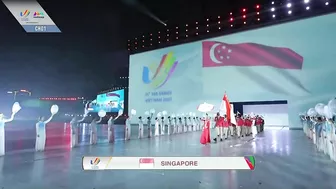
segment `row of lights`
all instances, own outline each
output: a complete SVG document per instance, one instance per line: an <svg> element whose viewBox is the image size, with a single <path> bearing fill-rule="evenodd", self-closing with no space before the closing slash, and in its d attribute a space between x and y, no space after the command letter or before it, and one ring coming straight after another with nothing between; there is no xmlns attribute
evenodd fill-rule
<svg viewBox="0 0 336 189"><path fill-rule="evenodd" d="M286 6L288 10L287 12L290 16L292 13L293 4L290 2L289 1L286 5ZM302 2L306 5L305 8L306 10L310 10L310 5L309 7L310 0L305 0ZM271 12L275 12L276 10L275 6L274 8L273 6L271 9ZM324 3L326 7L327 6L329 5L329 1L325 1ZM277 16L274 14L272 14L272 17L274 18ZM275 3L273 0L272 5L276 4Z"/></svg>
<svg viewBox="0 0 336 189"><path fill-rule="evenodd" d="M251 15L256 15L257 17L257 21L259 21L262 19L260 18L261 10L260 12L261 6L259 5L255 5L255 14L247 14L247 9L245 8L244 7L241 11L241 15L238 17L234 17L232 12L230 12L229 17L229 25L231 28L234 27L234 21L238 19L242 20L244 25L248 24L247 23L247 18ZM185 26L185 37L188 39L189 35L188 33L190 29L195 31L194 35L198 36L199 34L199 22L195 22L195 28L191 28L188 23ZM290 1L286 4L287 12L290 16L292 13L293 5ZM208 17L206 20L206 32L209 33L210 31L209 26L210 28L210 20ZM220 16L218 16L217 24L218 30L222 29L221 25L222 21ZM310 0L303 0L303 2L306 6L305 7L306 10L310 10L310 5L309 7ZM162 36L160 30L158 34L157 38L159 45L164 37L160 37ZM277 17L275 13L276 9L277 8L273 7L269 10L272 12L272 18L273 18ZM180 36L179 33L179 27L176 27L177 32L175 32L177 36L175 36L176 40L178 40ZM152 40L153 42L153 34L150 34L150 44L148 45L152 46L153 45ZM133 48L137 49L138 43L138 38L135 38L134 45L136 46ZM168 32L166 35L166 41L169 42L171 36ZM131 42L132 41L128 40L128 50L130 50L131 46ZM327 6L329 5L329 1L327 0L323 3ZM276 2L272 1L271 3L274 7L275 3ZM146 43L144 39L140 40L144 43ZM165 31L170 32L169 28ZM143 43L142 45L143 49L145 46ZM145 38L144 34L142 37Z"/></svg>

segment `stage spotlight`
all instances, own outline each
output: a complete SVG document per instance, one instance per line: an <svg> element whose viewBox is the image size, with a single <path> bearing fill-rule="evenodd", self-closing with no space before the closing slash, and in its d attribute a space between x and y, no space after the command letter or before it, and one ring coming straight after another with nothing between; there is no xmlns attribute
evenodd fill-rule
<svg viewBox="0 0 336 189"><path fill-rule="evenodd" d="M175 33L178 34L178 32Z"/></svg>
<svg viewBox="0 0 336 189"><path fill-rule="evenodd" d="M274 1L270 4L274 5L275 2Z"/></svg>
<svg viewBox="0 0 336 189"><path fill-rule="evenodd" d="M293 12L290 10L289 9L288 14L291 14Z"/></svg>
<svg viewBox="0 0 336 189"><path fill-rule="evenodd" d="M198 22L195 23L198 24Z"/></svg>
<svg viewBox="0 0 336 189"><path fill-rule="evenodd" d="M290 3L289 3L287 4L287 8L289 8L293 5Z"/></svg>
<svg viewBox="0 0 336 189"><path fill-rule="evenodd" d="M219 24L222 22L218 21L218 25Z"/></svg>
<svg viewBox="0 0 336 189"><path fill-rule="evenodd" d="M273 14L272 17L275 18L277 16Z"/></svg>
<svg viewBox="0 0 336 189"><path fill-rule="evenodd" d="M221 29L221 27L217 28L220 29Z"/></svg>
<svg viewBox="0 0 336 189"><path fill-rule="evenodd" d="M311 8L308 6L307 5L306 10L309 10Z"/></svg>
<svg viewBox="0 0 336 189"><path fill-rule="evenodd" d="M260 18L256 19L259 21L260 21Z"/></svg>
<svg viewBox="0 0 336 189"><path fill-rule="evenodd" d="M230 12L230 15L232 15L232 12Z"/></svg>
<svg viewBox="0 0 336 189"><path fill-rule="evenodd" d="M169 34L166 35L169 36Z"/></svg>
<svg viewBox="0 0 336 189"><path fill-rule="evenodd" d="M170 29L167 29L167 33L169 30Z"/></svg>
<svg viewBox="0 0 336 189"><path fill-rule="evenodd" d="M158 33L160 34L160 30Z"/></svg>
<svg viewBox="0 0 336 189"><path fill-rule="evenodd" d="M157 37L160 38L160 36Z"/></svg>
<svg viewBox="0 0 336 189"><path fill-rule="evenodd" d="M137 40L137 38L134 39Z"/></svg>
<svg viewBox="0 0 336 189"><path fill-rule="evenodd" d="M189 24L186 24L186 28L188 25Z"/></svg>
<svg viewBox="0 0 336 189"><path fill-rule="evenodd" d="M137 47L134 48L137 49Z"/></svg>
<svg viewBox="0 0 336 189"><path fill-rule="evenodd" d="M209 24L207 24L207 27L209 27Z"/></svg>
<svg viewBox="0 0 336 189"><path fill-rule="evenodd" d="M256 8L259 9L261 7L258 5L256 5Z"/></svg>
<svg viewBox="0 0 336 189"><path fill-rule="evenodd" d="M304 0L304 3L307 3L305 4L309 3L309 0Z"/></svg>
<svg viewBox="0 0 336 189"><path fill-rule="evenodd" d="M195 34L198 35L198 33Z"/></svg>
<svg viewBox="0 0 336 189"><path fill-rule="evenodd" d="M188 29L186 29L186 32L188 32Z"/></svg>
<svg viewBox="0 0 336 189"><path fill-rule="evenodd" d="M178 39L178 37L175 38Z"/></svg>
<svg viewBox="0 0 336 189"><path fill-rule="evenodd" d="M209 21L209 19L206 20Z"/></svg>
<svg viewBox="0 0 336 189"><path fill-rule="evenodd" d="M274 12L275 10L274 6L273 8L272 6L271 11Z"/></svg>
<svg viewBox="0 0 336 189"><path fill-rule="evenodd" d="M198 30L198 27L195 28Z"/></svg>
<svg viewBox="0 0 336 189"><path fill-rule="evenodd" d="M261 13L257 12L257 16L258 15Z"/></svg>
<svg viewBox="0 0 336 189"><path fill-rule="evenodd" d="M245 12L247 10L245 8L241 11Z"/></svg>
<svg viewBox="0 0 336 189"><path fill-rule="evenodd" d="M178 29L178 27L175 28Z"/></svg>
<svg viewBox="0 0 336 189"><path fill-rule="evenodd" d="M246 24L246 22L243 23Z"/></svg>
<svg viewBox="0 0 336 189"><path fill-rule="evenodd" d="M142 47L144 48L144 44Z"/></svg>
<svg viewBox="0 0 336 189"><path fill-rule="evenodd" d="M169 39L166 40L169 41Z"/></svg>
<svg viewBox="0 0 336 189"><path fill-rule="evenodd" d="M218 16L218 19L220 19L220 16Z"/></svg>
<svg viewBox="0 0 336 189"><path fill-rule="evenodd" d="M188 35L185 36L188 37Z"/></svg>
<svg viewBox="0 0 336 189"><path fill-rule="evenodd" d="M143 39L145 37L143 34Z"/></svg>
<svg viewBox="0 0 336 189"><path fill-rule="evenodd" d="M210 30L207 30L207 34L209 31Z"/></svg>
<svg viewBox="0 0 336 189"><path fill-rule="evenodd" d="M329 5L329 2L326 2L325 5Z"/></svg>
<svg viewBox="0 0 336 189"><path fill-rule="evenodd" d="M230 18L230 21L233 21L233 18Z"/></svg>
<svg viewBox="0 0 336 189"><path fill-rule="evenodd" d="M157 42L160 43L160 41Z"/></svg>
<svg viewBox="0 0 336 189"><path fill-rule="evenodd" d="M232 27L233 27L233 25L229 26Z"/></svg>
<svg viewBox="0 0 336 189"><path fill-rule="evenodd" d="M243 18L246 18L246 15L243 15Z"/></svg>
<svg viewBox="0 0 336 189"><path fill-rule="evenodd" d="M144 42L144 40L141 41Z"/></svg>
<svg viewBox="0 0 336 189"><path fill-rule="evenodd" d="M152 33L149 35L152 36Z"/></svg>

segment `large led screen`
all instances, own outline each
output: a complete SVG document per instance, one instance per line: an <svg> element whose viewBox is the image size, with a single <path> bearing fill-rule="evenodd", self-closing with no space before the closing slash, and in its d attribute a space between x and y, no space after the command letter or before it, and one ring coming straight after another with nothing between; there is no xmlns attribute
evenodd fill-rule
<svg viewBox="0 0 336 189"><path fill-rule="evenodd" d="M105 110L107 112L117 112L121 109L124 109L124 89L111 92L110 92L97 95L97 98L89 104L89 105L88 109L92 112L97 112L101 110Z"/></svg>
<svg viewBox="0 0 336 189"><path fill-rule="evenodd" d="M186 44L133 55L130 58L129 101L130 109L135 109L140 113L153 108L159 111L165 110L171 113L176 113L196 111L197 105L204 102L213 103L218 109L225 91L232 102L255 101L287 100L289 112L289 127L300 127L298 113L304 111L320 102L327 103L336 93L336 72L335 55L336 13L322 16L238 33Z"/></svg>

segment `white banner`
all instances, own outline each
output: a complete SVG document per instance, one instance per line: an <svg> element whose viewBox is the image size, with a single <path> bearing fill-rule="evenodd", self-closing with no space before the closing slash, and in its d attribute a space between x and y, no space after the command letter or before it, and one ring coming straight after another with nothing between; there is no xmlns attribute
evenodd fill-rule
<svg viewBox="0 0 336 189"><path fill-rule="evenodd" d="M86 170L135 170L139 169L156 170L254 170L255 166L255 160L253 156L248 156L246 157L83 157L83 169Z"/></svg>

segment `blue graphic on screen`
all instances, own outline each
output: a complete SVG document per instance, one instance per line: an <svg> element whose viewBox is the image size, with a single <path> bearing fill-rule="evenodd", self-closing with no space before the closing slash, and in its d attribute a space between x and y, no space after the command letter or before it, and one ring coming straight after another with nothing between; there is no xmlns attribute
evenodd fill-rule
<svg viewBox="0 0 336 189"><path fill-rule="evenodd" d="M103 110L107 112L117 112L121 109L124 109L124 90L122 89L123 90L119 90L106 93L97 95L97 98L89 104L89 111L92 112L97 112L101 110Z"/></svg>

